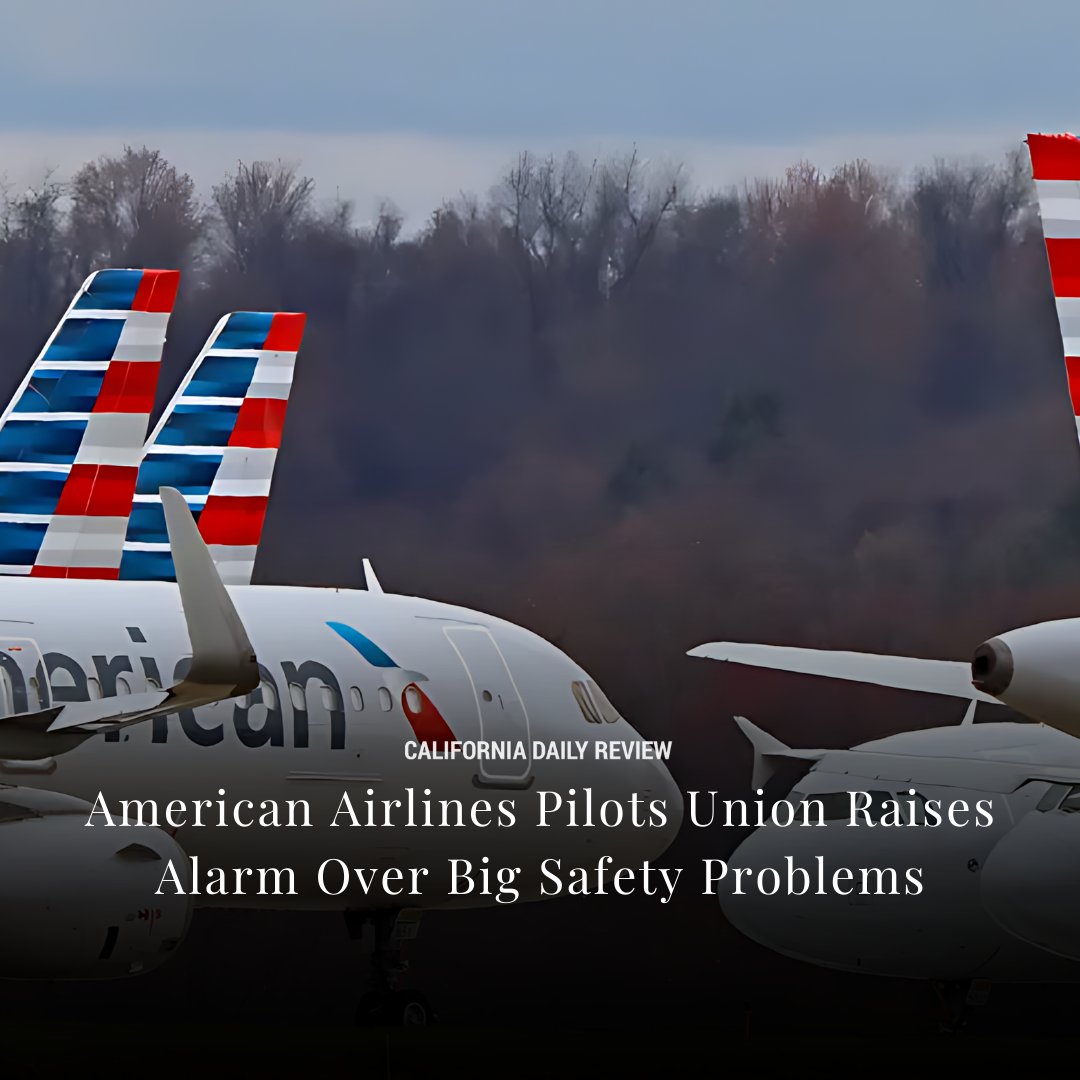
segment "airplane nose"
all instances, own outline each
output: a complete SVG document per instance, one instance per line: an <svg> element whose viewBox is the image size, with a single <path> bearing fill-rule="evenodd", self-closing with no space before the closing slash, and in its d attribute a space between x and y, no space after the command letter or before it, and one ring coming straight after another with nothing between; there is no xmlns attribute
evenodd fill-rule
<svg viewBox="0 0 1080 1080"><path fill-rule="evenodd" d="M1013 655L1008 645L1001 638L992 638L980 645L975 651L971 665L972 682L976 688L988 694L999 695L1005 692L1011 683L1014 671Z"/></svg>
<svg viewBox="0 0 1080 1080"><path fill-rule="evenodd" d="M828 913L810 897L791 898L782 892L769 897L751 890L741 893L728 886L728 880L721 880L717 885L721 909L728 922L749 939L773 951L806 959L813 950L808 947L823 930L822 923L812 925L810 921L814 916L828 918ZM783 829L771 825L758 829L739 845L728 861L730 868L750 870L752 879L764 869L783 865L782 855L790 850ZM828 937L828 927L823 931Z"/></svg>
<svg viewBox="0 0 1080 1080"><path fill-rule="evenodd" d="M984 905L991 917L1006 931L1023 941L1067 958L1080 959L1080 923L1076 918L1075 898L1080 892L1080 815L1058 811L1029 813L1000 840L987 859L981 874L981 892Z"/></svg>

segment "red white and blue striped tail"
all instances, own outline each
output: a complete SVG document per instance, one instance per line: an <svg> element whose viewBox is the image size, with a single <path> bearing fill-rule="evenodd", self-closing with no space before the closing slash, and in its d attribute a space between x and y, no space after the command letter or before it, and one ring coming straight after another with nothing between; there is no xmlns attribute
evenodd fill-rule
<svg viewBox="0 0 1080 1080"><path fill-rule="evenodd" d="M149 417L153 407L167 325L178 290L178 270L105 269L88 277L0 417L0 573L51 577L117 578Z"/></svg>
<svg viewBox="0 0 1080 1080"><path fill-rule="evenodd" d="M307 316L299 313L236 312L221 319L149 437L139 474L121 567L122 579L174 581L175 577L159 490L166 485L183 493L225 584L249 584L261 535L298 352Z"/></svg>
<svg viewBox="0 0 1080 1080"><path fill-rule="evenodd" d="M1070 396L1080 436L1080 138L1072 134L1029 134L1028 141L1059 324L1063 343Z"/></svg>

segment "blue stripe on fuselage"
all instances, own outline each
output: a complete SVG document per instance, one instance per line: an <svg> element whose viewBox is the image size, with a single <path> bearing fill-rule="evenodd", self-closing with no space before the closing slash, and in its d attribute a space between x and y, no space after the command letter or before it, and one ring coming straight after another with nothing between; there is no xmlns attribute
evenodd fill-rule
<svg viewBox="0 0 1080 1080"><path fill-rule="evenodd" d="M328 621L327 625L358 651L369 663L376 667L393 668L398 666L383 650L367 637L349 625L340 622Z"/></svg>

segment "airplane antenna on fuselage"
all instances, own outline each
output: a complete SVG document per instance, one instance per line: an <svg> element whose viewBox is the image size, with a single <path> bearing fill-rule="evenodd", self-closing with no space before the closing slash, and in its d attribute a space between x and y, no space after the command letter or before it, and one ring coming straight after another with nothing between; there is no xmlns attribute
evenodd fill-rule
<svg viewBox="0 0 1080 1080"><path fill-rule="evenodd" d="M382 594L384 591L375 573L370 560L364 557L362 561L366 587L369 592Z"/></svg>

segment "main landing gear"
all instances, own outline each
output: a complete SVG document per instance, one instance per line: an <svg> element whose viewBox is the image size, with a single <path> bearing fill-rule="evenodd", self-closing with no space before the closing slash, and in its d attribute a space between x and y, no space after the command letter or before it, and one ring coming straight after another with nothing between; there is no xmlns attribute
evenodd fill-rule
<svg viewBox="0 0 1080 1080"><path fill-rule="evenodd" d="M417 991L401 988L399 984L400 978L408 969L408 962L404 955L408 942L415 939L419 930L419 912L391 911L369 913L346 912L346 925L350 938L361 941L371 956L371 989L363 995L356 1011L355 1022L358 1026L430 1025L436 1022L435 1014L425 996Z"/></svg>
<svg viewBox="0 0 1080 1080"><path fill-rule="evenodd" d="M935 980L932 984L938 1002L938 1029L940 1033L955 1034L966 1026L969 1007L985 1004L989 996L991 984L988 980L976 979L965 980Z"/></svg>

